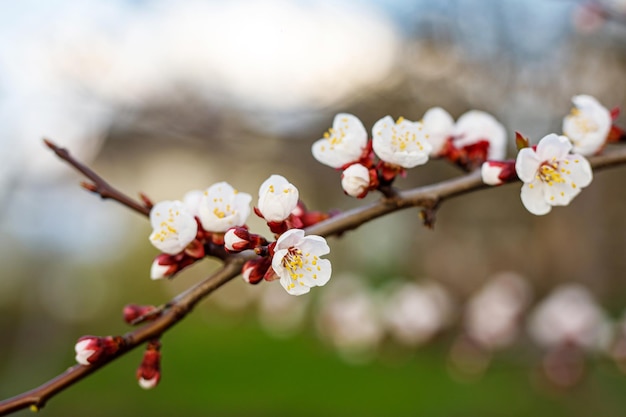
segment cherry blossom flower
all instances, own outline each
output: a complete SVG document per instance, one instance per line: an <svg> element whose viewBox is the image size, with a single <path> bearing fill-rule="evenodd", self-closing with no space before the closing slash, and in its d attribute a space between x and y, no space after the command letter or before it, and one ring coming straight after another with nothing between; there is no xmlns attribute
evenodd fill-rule
<svg viewBox="0 0 626 417"><path fill-rule="evenodd" d="M324 238L316 235L305 236L304 230L298 229L290 229L281 235L276 242L272 264L273 269L280 279L281 284L290 295L301 295L309 292L311 287L322 286L329 281L332 270L330 261L319 257L329 253L330 249Z"/></svg>
<svg viewBox="0 0 626 417"><path fill-rule="evenodd" d="M445 110L439 107L435 107L428 110L424 115L422 121L425 130L427 134L427 138L431 146L430 156L439 156L446 144L449 138L452 136L454 128L454 121L450 114Z"/></svg>
<svg viewBox="0 0 626 417"><path fill-rule="evenodd" d="M493 116L485 112L477 110L472 110L463 114L457 121L454 127L453 132L454 137L453 144L456 148L463 148L485 141L489 144L487 152L486 159L495 160L501 160L505 158L506 152L506 130Z"/></svg>
<svg viewBox="0 0 626 417"><path fill-rule="evenodd" d="M370 184L370 171L364 166L360 164L351 165L343 171L341 179L341 184L345 193L353 197L362 198L367 194Z"/></svg>
<svg viewBox="0 0 626 417"><path fill-rule="evenodd" d="M432 147L428 139L428 135L421 122L412 122L400 117L395 123L390 116L386 116L375 123L372 130L373 136L373 149L376 154L382 161L406 168L412 168L419 165L425 164L428 160Z"/></svg>
<svg viewBox="0 0 626 417"><path fill-rule="evenodd" d="M259 198L257 208L265 220L269 222L281 222L285 220L296 207L298 203L299 195L298 189L285 178L279 175L272 175L266 180L262 184L259 189Z"/></svg>
<svg viewBox="0 0 626 417"><path fill-rule="evenodd" d="M152 244L162 252L173 255L181 252L195 239L197 232L197 223L193 216L188 211L182 202L178 201L163 201L156 204L150 211L150 221L154 230L149 239Z"/></svg>
<svg viewBox="0 0 626 417"><path fill-rule="evenodd" d="M333 168L340 168L349 163L359 160L368 143L368 135L366 130L361 121L353 115L345 113L340 113L335 116L333 123L333 127L325 133L323 138L315 142L312 146L312 152L314 157L320 162Z"/></svg>
<svg viewBox="0 0 626 417"><path fill-rule="evenodd" d="M567 284L557 288L536 307L529 319L529 333L536 342L547 348L554 348L564 344L573 344L583 349L594 350L606 347L610 338L610 326L604 312L598 305L588 290L579 284Z"/></svg>
<svg viewBox="0 0 626 417"><path fill-rule="evenodd" d="M524 183L521 192L522 202L528 211L536 215L548 214L553 206L567 206L573 198L580 193L581 189L589 185L593 175L588 161L581 155L569 153L573 146L566 137L550 134L540 140L536 148L523 148L518 154L515 166L518 176Z"/></svg>
<svg viewBox="0 0 626 417"><path fill-rule="evenodd" d="M192 190L188 192L183 196L183 203L187 209L187 211L195 217L198 217L198 212L199 208L204 192L200 190Z"/></svg>
<svg viewBox="0 0 626 417"><path fill-rule="evenodd" d="M563 132L572 142L574 146L572 151L586 156L595 154L604 146L612 126L612 119L610 111L599 103L594 97L587 95L579 95L572 98L575 107L571 110L570 114L563 119Z"/></svg>
<svg viewBox="0 0 626 417"><path fill-rule="evenodd" d="M393 337L408 346L418 346L432 339L449 321L452 311L452 300L443 287L433 283L422 285L414 283L405 283L394 290L387 301L383 313L384 321Z"/></svg>
<svg viewBox="0 0 626 417"><path fill-rule="evenodd" d="M220 182L211 186L205 191L200 203L198 211L198 215L203 228L207 231L212 232L226 232L229 228L237 226L242 226L246 221L250 213L250 203L252 199L250 194L239 192L226 182Z"/></svg>

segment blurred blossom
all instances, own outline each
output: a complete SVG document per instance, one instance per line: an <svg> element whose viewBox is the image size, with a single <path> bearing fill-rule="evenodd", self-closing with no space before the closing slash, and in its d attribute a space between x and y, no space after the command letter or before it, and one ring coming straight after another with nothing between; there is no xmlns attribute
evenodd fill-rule
<svg viewBox="0 0 626 417"><path fill-rule="evenodd" d="M350 275L345 275L335 278L334 282L326 288L320 301L319 311L317 315L317 329L321 336L337 349L343 359L351 363L361 363L366 362L374 358L378 346L384 335L384 329L381 322L378 303L373 294L356 278Z"/></svg>
<svg viewBox="0 0 626 417"><path fill-rule="evenodd" d="M248 284L241 279L235 279L226 285L222 286L219 291L215 291L211 296L211 300L220 308L226 311L234 313L242 312L243 311L250 306L260 297L261 293L259 287Z"/></svg>
<svg viewBox="0 0 626 417"><path fill-rule="evenodd" d="M520 328L520 319L530 300L531 294L528 283L518 274L511 272L505 272L495 276L470 299L466 307L464 325L468 336L485 349L493 350L503 348L511 344L518 335Z"/></svg>
<svg viewBox="0 0 626 417"><path fill-rule="evenodd" d="M385 323L388 330L395 339L408 346L416 346L427 342L431 339L449 323L453 308L452 302L449 295L443 287L435 283L422 284L410 283L405 283L394 289L386 301L383 314Z"/></svg>
<svg viewBox="0 0 626 417"><path fill-rule="evenodd" d="M263 291L260 295L258 303L258 311L260 323L267 332L275 336L280 337L289 336L295 333L302 325L304 321L311 297L294 297L284 291L284 289L277 283L265 283L262 286Z"/></svg>
<svg viewBox="0 0 626 417"><path fill-rule="evenodd" d="M578 284L565 284L554 289L549 296L540 302L535 309L529 319L529 334L537 343L546 348L556 348L562 345L574 345L582 349L593 351L605 348L610 338L611 329L605 313L596 302L589 290Z"/></svg>

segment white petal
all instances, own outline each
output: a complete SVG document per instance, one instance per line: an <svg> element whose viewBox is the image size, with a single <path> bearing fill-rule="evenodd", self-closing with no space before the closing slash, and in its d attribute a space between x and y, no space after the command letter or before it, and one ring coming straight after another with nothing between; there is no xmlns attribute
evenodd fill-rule
<svg viewBox="0 0 626 417"><path fill-rule="evenodd" d="M164 278L168 275L165 274L169 271L170 267L169 265L160 265L157 260L156 260L152 262L150 274L151 279L155 280Z"/></svg>
<svg viewBox="0 0 626 417"><path fill-rule="evenodd" d="M488 162L484 162L481 167L481 175L483 183L490 185L499 185L503 183L499 177L502 171L502 167L497 165L493 165Z"/></svg>
<svg viewBox="0 0 626 417"><path fill-rule="evenodd" d="M250 213L250 204L252 196L246 193L237 192L232 186L225 182L220 182L209 187L203 195L199 209L198 215L204 229L211 232L224 232L232 227L244 225Z"/></svg>
<svg viewBox="0 0 626 417"><path fill-rule="evenodd" d="M573 151L585 155L592 155L596 153L603 147L612 126L612 118L609 110L600 104L594 97L587 95L579 95L571 98L576 108L572 110L572 113L563 119L563 133L573 142L574 146Z"/></svg>
<svg viewBox="0 0 626 417"><path fill-rule="evenodd" d="M330 249L325 238L315 235L310 235L304 237L301 243L298 245L301 251L305 253L309 252L317 256L322 256L330 253Z"/></svg>
<svg viewBox="0 0 626 417"><path fill-rule="evenodd" d="M297 188L283 177L279 175L273 175L261 185L259 192L259 198L257 207L267 221L274 222L279 222L285 220L297 206L299 195Z"/></svg>
<svg viewBox="0 0 626 417"><path fill-rule="evenodd" d="M537 174L539 168L542 162L538 157L535 151L531 148L524 148L519 151L516 161L515 166L517 175L523 182L528 183L533 182Z"/></svg>
<svg viewBox="0 0 626 417"><path fill-rule="evenodd" d="M563 166L567 167L570 172L567 176L572 187L583 188L589 185L593 179L593 175L591 167L587 159L580 155L573 154L567 156L565 160L569 162L569 164Z"/></svg>
<svg viewBox="0 0 626 417"><path fill-rule="evenodd" d="M158 377L156 376L151 379L147 379L141 378L138 381L140 387L147 390L153 388L157 385L158 381Z"/></svg>
<svg viewBox="0 0 626 417"><path fill-rule="evenodd" d="M570 142L565 136L561 136L554 134L548 134L538 142L536 153L539 160L551 162L564 159L568 154L572 148L572 144Z"/></svg>
<svg viewBox="0 0 626 417"><path fill-rule="evenodd" d="M293 246L297 246L301 243L303 239L305 234L304 230L300 229L289 229L280 236L276 242L275 250L276 252L281 249L287 249Z"/></svg>
<svg viewBox="0 0 626 417"><path fill-rule="evenodd" d="M292 280L287 276L281 276L280 281L281 284L289 294L299 296L310 292L310 287L302 284L296 283L292 287Z"/></svg>
<svg viewBox="0 0 626 417"><path fill-rule="evenodd" d="M165 253L172 254L179 254L189 243L195 239L197 232L197 223L192 214L188 212L187 208L181 201L164 201L155 205L150 212L151 223L154 229L149 238L150 241L156 248Z"/></svg>
<svg viewBox="0 0 626 417"><path fill-rule="evenodd" d="M545 202L550 205L555 206L564 206L568 205L575 196L580 192L581 188L572 188L570 184L566 183L553 183L553 185L544 185L543 189L544 197Z"/></svg>
<svg viewBox="0 0 626 417"><path fill-rule="evenodd" d="M353 164L343 171L341 181L342 188L349 196L357 197L364 193L368 188L370 184L370 179L369 170L364 166L360 164Z"/></svg>
<svg viewBox="0 0 626 417"><path fill-rule="evenodd" d="M482 140L486 140L490 143L488 154L488 159L495 160L501 160L505 158L506 152L506 131L502 124L497 121L493 116L485 112L476 110L471 110L460 116L455 125L453 133L455 137L454 141L454 145L459 148L474 144Z"/></svg>
<svg viewBox="0 0 626 417"><path fill-rule="evenodd" d="M426 136L427 134L422 124L400 119L396 122L389 116L387 116L376 122L372 130L373 136L373 149L377 156L383 161L401 166L405 168L412 168L416 166L421 165L428 161L428 156L432 148Z"/></svg>
<svg viewBox="0 0 626 417"><path fill-rule="evenodd" d="M521 191L521 200L526 209L533 214L538 215L544 215L551 211L552 206L545 201L543 190L544 184L539 181L534 182L536 183L526 184L523 185Z"/></svg>
<svg viewBox="0 0 626 417"><path fill-rule="evenodd" d="M332 269L331 262L326 259L319 259L317 265L319 268L319 270L315 270L315 278L312 274L308 275L305 274L303 281L311 287L316 286L322 286L326 284L330 280L332 273Z"/></svg>
<svg viewBox="0 0 626 417"><path fill-rule="evenodd" d="M454 121L450 114L445 110L439 107L435 107L428 110L424 115L422 121L424 128L428 135L428 140L432 147L429 155L437 156L440 153L448 138L452 136L454 125Z"/></svg>
<svg viewBox="0 0 626 417"><path fill-rule="evenodd" d="M198 216L198 209L203 195L203 191L199 190L191 190L184 195L183 200L183 205L187 208L188 212L194 216Z"/></svg>

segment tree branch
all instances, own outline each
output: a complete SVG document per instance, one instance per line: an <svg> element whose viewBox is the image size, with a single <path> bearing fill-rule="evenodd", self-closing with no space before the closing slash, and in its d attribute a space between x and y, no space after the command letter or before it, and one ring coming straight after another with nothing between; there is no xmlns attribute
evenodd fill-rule
<svg viewBox="0 0 626 417"><path fill-rule="evenodd" d="M35 410L44 406L47 400L124 354L147 341L159 336L180 321L204 298L240 273L244 263L256 256L251 250L239 254L226 256L224 266L214 274L177 296L165 305L164 311L158 318L124 335L123 347L113 355L98 363L88 366L76 365L37 388L0 402L0 416L28 407ZM490 187L482 183L480 172L475 171L466 175L431 185L399 192L390 197L350 210L307 228L305 233L326 236L334 236L355 228L371 220L402 209L419 206L434 210L442 201L468 193ZM46 141L47 145L60 157L93 181L101 198L111 198L144 215L149 214L149 209L145 206L140 205L108 185L102 178L70 156L66 150ZM597 170L626 164L626 146L589 159L592 167Z"/></svg>
<svg viewBox="0 0 626 417"><path fill-rule="evenodd" d="M175 298L169 303L169 307L156 319L124 335L122 346L116 353L94 364L87 366L75 365L56 377L36 388L0 402L0 416L28 407L35 411L43 407L47 401L55 395L86 377L114 360L147 341L159 336L184 318L200 300L240 273L241 265L251 254L241 254L228 259L223 267L207 278Z"/></svg>
<svg viewBox="0 0 626 417"><path fill-rule="evenodd" d="M59 147L51 141L44 138L44 143L60 158L76 169L92 182L82 182L81 186L90 191L100 195L102 199L112 199L117 201L123 205L145 216L149 216L150 208L146 205L139 203L113 187L109 184L101 177L92 170L74 158L67 149Z"/></svg>

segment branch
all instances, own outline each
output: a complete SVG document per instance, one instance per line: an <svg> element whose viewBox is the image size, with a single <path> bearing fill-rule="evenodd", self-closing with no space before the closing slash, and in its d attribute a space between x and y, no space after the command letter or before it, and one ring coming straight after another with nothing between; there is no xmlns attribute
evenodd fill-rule
<svg viewBox="0 0 626 417"><path fill-rule="evenodd" d="M113 187L92 170L74 158L67 149L59 147L51 141L44 138L43 141L50 149L54 151L56 155L85 176L92 181L91 183L85 182L80 183L82 187L90 191L100 195L102 199L112 199L119 202L123 205L145 216L149 216L151 207L140 203L127 196Z"/></svg>
<svg viewBox="0 0 626 417"><path fill-rule="evenodd" d="M199 301L228 281L239 274L242 264L251 254L240 254L229 259L223 267L207 278L188 290L176 297L169 303L169 307L156 319L124 335L122 347L113 355L106 357L103 361L87 366L75 365L56 377L36 388L0 402L0 416L28 407L35 411L43 407L50 398L140 345L154 338L159 336L184 318Z"/></svg>
<svg viewBox="0 0 626 417"><path fill-rule="evenodd" d="M491 187L482 182L480 169L465 175L435 184L398 192L396 197L377 201L342 213L307 228L305 233L326 236L338 235L348 230L352 230L369 221L393 212L411 207L424 207L430 209L437 207L442 201L468 193ZM588 158L594 171L626 164L626 147L622 147L604 154Z"/></svg>
<svg viewBox="0 0 626 417"><path fill-rule="evenodd" d="M135 330L124 335L123 347L113 355L98 363L88 366L76 365L37 388L0 402L0 416L28 407L36 411L55 395L138 346L160 335L179 322L193 309L196 304L218 288L238 275L244 263L256 256L251 250L235 255L227 256L223 267L208 278L180 294L165 305L163 313L156 319ZM370 204L350 210L307 228L305 233L326 236L338 235L374 219L405 208L420 206L434 211L442 201L489 187L482 183L480 172L475 171L466 175L439 183L399 192ZM95 173L71 157L67 151L58 147L50 142L45 142L60 157L93 181L102 197L114 199L142 214L149 214L149 209L136 203L111 187ZM626 148L621 148L589 159L591 166L596 170L626 164Z"/></svg>

